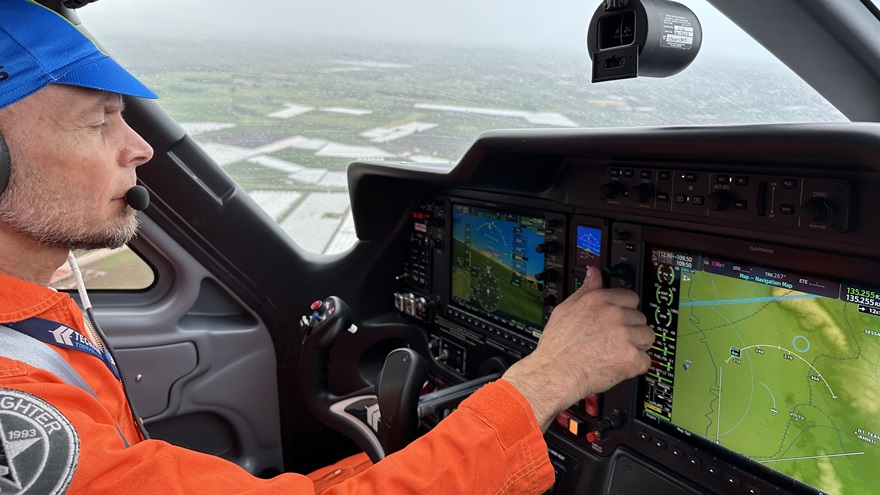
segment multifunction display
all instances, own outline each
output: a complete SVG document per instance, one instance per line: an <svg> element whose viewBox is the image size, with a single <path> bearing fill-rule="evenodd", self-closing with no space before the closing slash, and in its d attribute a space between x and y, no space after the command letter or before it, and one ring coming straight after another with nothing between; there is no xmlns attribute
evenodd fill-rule
<svg viewBox="0 0 880 495"><path fill-rule="evenodd" d="M523 215L463 204L454 204L452 210L451 299L454 304L472 311L492 321L521 330L537 337L543 327L542 286L535 276L544 271L544 254L537 252L536 247L544 242L545 223L543 218Z"/></svg>
<svg viewBox="0 0 880 495"><path fill-rule="evenodd" d="M642 383L643 419L684 438L695 434L711 444L736 453L825 493L854 495L880 493L880 375L880 298L874 289L657 246L648 246L644 280L643 307L657 338L650 352L653 363Z"/></svg>

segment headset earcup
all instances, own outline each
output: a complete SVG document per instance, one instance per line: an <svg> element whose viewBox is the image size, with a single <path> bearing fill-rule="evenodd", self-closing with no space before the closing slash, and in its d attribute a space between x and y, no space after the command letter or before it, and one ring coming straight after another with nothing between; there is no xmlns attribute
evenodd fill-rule
<svg viewBox="0 0 880 495"><path fill-rule="evenodd" d="M0 135L0 195L4 192L8 184L11 171L11 161L5 141L1 133Z"/></svg>

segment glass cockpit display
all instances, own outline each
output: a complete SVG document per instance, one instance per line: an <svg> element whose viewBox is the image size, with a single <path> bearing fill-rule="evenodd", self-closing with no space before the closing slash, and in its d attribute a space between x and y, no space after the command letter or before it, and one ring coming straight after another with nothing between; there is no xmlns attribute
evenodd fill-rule
<svg viewBox="0 0 880 495"><path fill-rule="evenodd" d="M454 204L452 211L452 265L451 282L452 302L496 322L536 335L541 331L543 324L542 287L536 276L544 270L544 255L536 251L536 247L544 241L544 219L470 205Z"/></svg>
<svg viewBox="0 0 880 495"><path fill-rule="evenodd" d="M880 405L880 294L872 289L655 246L649 250L645 268L643 307L657 338L649 353L653 362L641 385L643 419L689 438L696 434L708 445L716 445L825 493L854 495L880 493L880 420L877 415Z"/></svg>
<svg viewBox="0 0 880 495"><path fill-rule="evenodd" d="M574 290L577 290L583 283L588 266L601 267L601 261L602 229L580 225L577 225L575 232L575 251L573 267L574 277Z"/></svg>

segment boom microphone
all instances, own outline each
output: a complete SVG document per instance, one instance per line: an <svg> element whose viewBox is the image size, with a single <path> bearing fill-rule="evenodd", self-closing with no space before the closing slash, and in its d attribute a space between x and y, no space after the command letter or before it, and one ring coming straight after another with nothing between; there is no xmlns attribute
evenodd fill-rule
<svg viewBox="0 0 880 495"><path fill-rule="evenodd" d="M149 194L146 188L137 184L126 192L125 199L130 207L138 211L144 210L149 204Z"/></svg>

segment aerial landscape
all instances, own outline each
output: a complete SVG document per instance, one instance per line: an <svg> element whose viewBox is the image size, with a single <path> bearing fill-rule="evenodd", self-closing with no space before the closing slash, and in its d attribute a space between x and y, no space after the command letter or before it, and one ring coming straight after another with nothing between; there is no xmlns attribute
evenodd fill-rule
<svg viewBox="0 0 880 495"><path fill-rule="evenodd" d="M773 65L735 61L697 60L689 69L669 79L642 78L595 84L590 83L590 62L586 53L494 48L468 48L307 38L235 40L111 36L101 39L111 53L160 95L160 103L234 180L305 250L327 254L344 252L356 241L348 197L347 166L357 160L386 160L409 163L454 164L481 133L490 129L658 126L843 120L837 111L787 70ZM791 92L792 79L801 92Z"/></svg>

